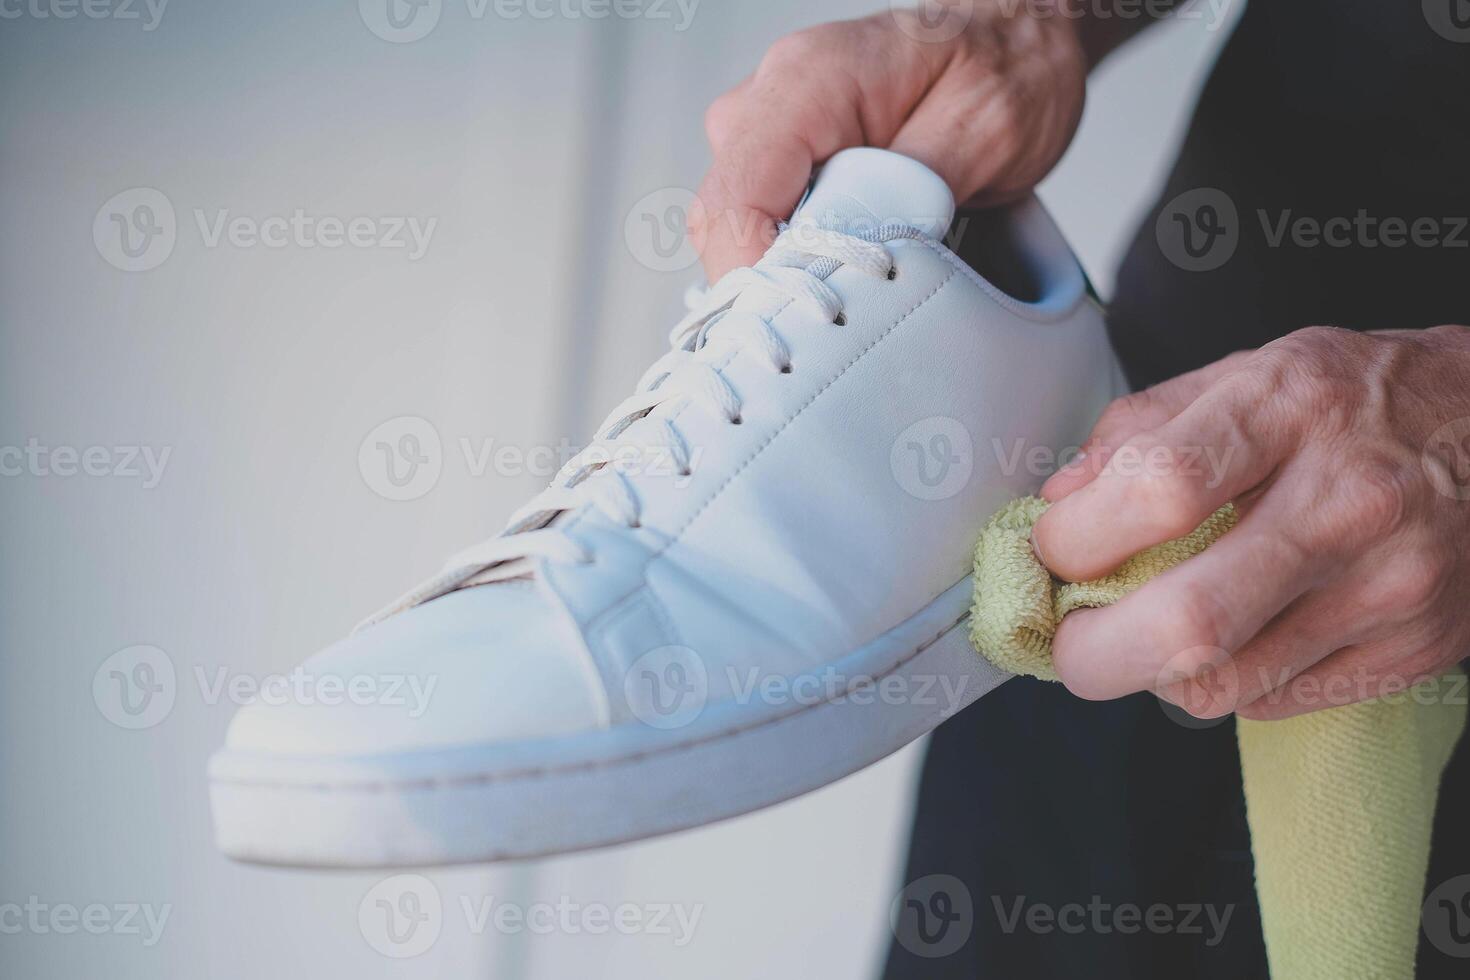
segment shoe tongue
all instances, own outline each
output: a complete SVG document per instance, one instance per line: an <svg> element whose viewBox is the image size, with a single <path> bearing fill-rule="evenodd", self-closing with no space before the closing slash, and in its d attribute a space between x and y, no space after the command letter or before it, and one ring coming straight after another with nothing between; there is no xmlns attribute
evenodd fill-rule
<svg viewBox="0 0 1470 980"><path fill-rule="evenodd" d="M942 238L952 221L955 207L953 196L945 182L926 166L902 154L875 148L854 148L839 152L823 165L794 215L814 221L822 227L856 234L888 224L912 225L931 238Z"/></svg>

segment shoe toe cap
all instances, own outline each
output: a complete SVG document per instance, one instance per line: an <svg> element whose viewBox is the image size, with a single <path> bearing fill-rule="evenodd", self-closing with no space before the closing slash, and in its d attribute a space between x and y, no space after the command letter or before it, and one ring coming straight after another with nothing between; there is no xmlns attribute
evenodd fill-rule
<svg viewBox="0 0 1470 980"><path fill-rule="evenodd" d="M433 749L572 734L600 726L606 716L605 701L577 637L531 582L511 582L461 590L394 616L341 641L307 660L278 684L263 686L258 697L237 712L225 741L228 749L312 756L361 755Z"/></svg>

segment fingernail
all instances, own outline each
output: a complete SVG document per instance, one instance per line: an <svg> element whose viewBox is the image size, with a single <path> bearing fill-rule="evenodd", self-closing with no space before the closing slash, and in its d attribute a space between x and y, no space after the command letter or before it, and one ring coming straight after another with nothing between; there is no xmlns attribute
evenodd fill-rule
<svg viewBox="0 0 1470 980"><path fill-rule="evenodd" d="M1033 553L1036 558L1043 566L1047 566L1046 560L1038 541L1034 528L1030 536L1030 543Z"/></svg>

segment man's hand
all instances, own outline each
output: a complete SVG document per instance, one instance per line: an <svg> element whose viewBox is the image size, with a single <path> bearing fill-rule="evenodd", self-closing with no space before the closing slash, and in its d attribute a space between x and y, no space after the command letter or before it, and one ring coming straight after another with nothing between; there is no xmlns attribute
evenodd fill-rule
<svg viewBox="0 0 1470 980"><path fill-rule="evenodd" d="M1087 22L1047 10L1044 4L1006 4L997 0L964 0L950 15L956 33L911 11L894 10L859 20L824 25L784 37L773 45L753 75L712 104L705 121L714 159L697 195L702 206L690 210L690 230L711 283L736 266L754 264L774 238L776 221L794 209L814 166L845 147L886 147L921 161L945 179L960 202L998 202L1024 194L1050 170L1068 145L1081 115L1088 59L1084 52Z"/></svg>
<svg viewBox="0 0 1470 980"><path fill-rule="evenodd" d="M1037 524L1033 540L1039 557L1060 579L1083 581L1104 575L1143 548L1186 534L1227 501L1237 502L1241 523L1208 549L1107 608L1074 612L1061 623L1053 648L1056 669L1069 690L1087 699L1107 699L1149 689L1200 717L1277 718L1393 693L1441 673L1470 652L1470 329L1444 326L1431 330L1363 334L1313 327L1113 403L1102 417L1078 460L1051 477L1041 494L1055 503Z"/></svg>

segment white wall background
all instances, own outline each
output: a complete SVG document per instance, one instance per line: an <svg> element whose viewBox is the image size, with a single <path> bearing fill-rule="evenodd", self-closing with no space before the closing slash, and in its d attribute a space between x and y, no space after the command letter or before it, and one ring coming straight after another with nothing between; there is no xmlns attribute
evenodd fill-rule
<svg viewBox="0 0 1470 980"><path fill-rule="evenodd" d="M72 978L560 977L853 977L872 973L886 944L886 907L898 889L916 747L820 793L729 824L587 856L430 874L446 907L439 940L417 959L393 960L373 951L358 927L358 903L381 874L310 874L235 866L212 852L203 771L233 709L197 680L285 671L462 546L490 534L545 476L470 471L460 441L529 448L582 439L657 353L693 270L662 274L640 264L624 237L625 218L650 191L696 185L704 162L702 108L751 69L775 36L821 20L866 12L876 0L702 0L686 30L674 19L474 17L466 0L442 0L440 23L421 41L394 45L372 34L352 2L250 3L173 0L150 31L150 15L58 18L44 0L0 24L0 447L140 447L168 456L161 481L24 470L0 477L0 903L143 905L170 912L160 939L0 925L0 976ZM1197 83L1225 32L1207 8L1155 31L1098 74L1079 141L1043 190L1104 293L1136 214L1159 179ZM289 215L299 207L311 215L437 218L427 253L415 262L399 249L209 246L194 217ZM476 934L460 908L494 901L680 904L701 914L691 942L664 935ZM429 419L443 439L443 474L432 491L409 503L375 495L358 466L358 444L381 421L406 414ZM93 217L113 194L140 186L162 192L179 218L174 251L151 271L121 272L93 244ZM176 703L157 724L135 732L115 726L93 696L94 674L111 653L138 643L163 649L174 668Z"/></svg>

